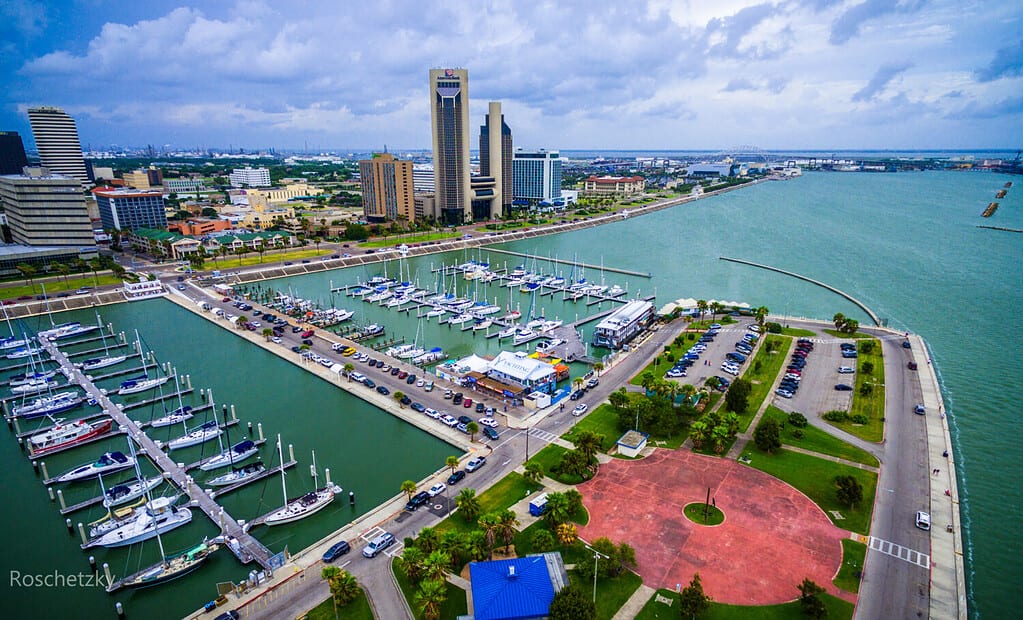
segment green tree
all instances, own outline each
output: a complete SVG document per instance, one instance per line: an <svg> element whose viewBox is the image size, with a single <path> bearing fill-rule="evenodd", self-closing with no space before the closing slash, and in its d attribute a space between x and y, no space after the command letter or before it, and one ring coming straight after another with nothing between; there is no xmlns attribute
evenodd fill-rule
<svg viewBox="0 0 1023 620"><path fill-rule="evenodd" d="M781 447L781 441L780 428L777 420L770 418L765 418L760 421L753 434L754 441L758 448L768 453L772 453Z"/></svg>
<svg viewBox="0 0 1023 620"><path fill-rule="evenodd" d="M583 499L581 493L577 490L573 488L565 490L564 495L568 502L568 511L570 515L576 515L583 511Z"/></svg>
<svg viewBox="0 0 1023 620"><path fill-rule="evenodd" d="M459 460L457 456L448 456L445 463L447 467L449 467L451 473L453 474L459 465Z"/></svg>
<svg viewBox="0 0 1023 620"><path fill-rule="evenodd" d="M446 582L439 580L426 580L420 583L419 591L414 595L414 601L426 620L438 620L440 617L440 609L447 597L447 589Z"/></svg>
<svg viewBox="0 0 1023 620"><path fill-rule="evenodd" d="M64 263L56 263L52 268L61 276L63 276L65 283L65 287L67 287L68 281L68 277L73 269L68 264Z"/></svg>
<svg viewBox="0 0 1023 620"><path fill-rule="evenodd" d="M481 505L475 489L471 488L463 488L456 497L456 505L460 513L467 522L475 522L481 513Z"/></svg>
<svg viewBox="0 0 1023 620"><path fill-rule="evenodd" d="M393 398L397 401L399 402L399 405L403 410L404 406L402 403L401 405L401 400L406 396L403 392L399 390L400 391L395 391L393 394Z"/></svg>
<svg viewBox="0 0 1023 620"><path fill-rule="evenodd" d="M859 322L854 319L846 319L845 323L842 329L846 333L851 334L855 334L858 330Z"/></svg>
<svg viewBox="0 0 1023 620"><path fill-rule="evenodd" d="M680 591L680 614L683 619L689 618L694 619L704 613L709 609L711 598L704 593L701 580L698 573L695 573L691 582L684 588Z"/></svg>
<svg viewBox="0 0 1023 620"><path fill-rule="evenodd" d="M531 538L531 542L533 550L538 553L543 553L553 551L557 545L554 535L548 529L539 529L534 532Z"/></svg>
<svg viewBox="0 0 1023 620"><path fill-rule="evenodd" d="M437 533L435 529L431 527L423 527L420 531L415 540L415 546L420 549L426 554L429 554L438 549L438 544L439 542Z"/></svg>
<svg viewBox="0 0 1023 620"><path fill-rule="evenodd" d="M398 559L399 566L405 573L408 578L413 584L417 584L422 577L424 564L426 558L426 554L418 545L413 545L404 547L402 555Z"/></svg>
<svg viewBox="0 0 1023 620"><path fill-rule="evenodd" d="M600 374L604 369L605 368L603 363L598 361L593 364L593 369L595 372L598 377Z"/></svg>
<svg viewBox="0 0 1023 620"><path fill-rule="evenodd" d="M700 313L700 317L701 321L707 311L709 307L708 302L705 300L701 299L697 301L697 308Z"/></svg>
<svg viewBox="0 0 1023 620"><path fill-rule="evenodd" d="M861 365L861 372L868 375L873 374L874 366L872 362L868 361L864 361Z"/></svg>
<svg viewBox="0 0 1023 620"><path fill-rule="evenodd" d="M88 261L89 268L93 272L94 276L94 286L98 286L98 271L103 268L102 262L98 258Z"/></svg>
<svg viewBox="0 0 1023 620"><path fill-rule="evenodd" d="M348 378L348 381L351 382L351 375L355 369L354 365L350 363L346 363L343 368L344 372Z"/></svg>
<svg viewBox="0 0 1023 620"><path fill-rule="evenodd" d="M466 535L465 542L465 548L471 561L481 561L487 558L487 551L485 533L479 530L473 530Z"/></svg>
<svg viewBox="0 0 1023 620"><path fill-rule="evenodd" d="M837 476L835 480L837 488L837 499L840 503L848 506L851 508L863 500L863 491L862 486L854 476L850 475Z"/></svg>
<svg viewBox="0 0 1023 620"><path fill-rule="evenodd" d="M335 566L325 566L321 572L321 578L327 581L335 604L342 607L352 602L359 594L360 590L356 578L348 572Z"/></svg>
<svg viewBox="0 0 1023 620"><path fill-rule="evenodd" d="M605 437L593 431L585 430L578 433L575 438L574 442L576 449L580 451L585 457L588 462L594 459L597 453L601 448Z"/></svg>
<svg viewBox="0 0 1023 620"><path fill-rule="evenodd" d="M800 592L799 602L804 615L817 619L827 616L827 610L823 602L820 598L820 594L825 592L824 588L820 586L808 578L805 578L801 584L797 587Z"/></svg>
<svg viewBox="0 0 1023 620"><path fill-rule="evenodd" d="M629 404L629 400L626 389L622 388L611 393L608 397L609 402L616 411L626 410Z"/></svg>
<svg viewBox="0 0 1023 620"><path fill-rule="evenodd" d="M265 338L265 339L268 343L273 335L273 330L270 328L264 328L261 333Z"/></svg>
<svg viewBox="0 0 1023 620"><path fill-rule="evenodd" d="M542 517L549 526L554 527L569 520L571 516L569 501L563 493L557 492L548 493L547 505Z"/></svg>
<svg viewBox="0 0 1023 620"><path fill-rule="evenodd" d="M584 593L576 585L572 584L561 589L555 596L551 602L548 613L549 620L595 620L597 616L595 604L592 599Z"/></svg>
<svg viewBox="0 0 1023 620"><path fill-rule="evenodd" d="M411 480L407 480L401 483L400 488L401 492L406 493L410 502L417 490L417 486L415 482Z"/></svg>
<svg viewBox="0 0 1023 620"><path fill-rule="evenodd" d="M833 317L833 322L835 326L836 330L842 332L846 322L846 318L844 314L840 313L836 313Z"/></svg>
<svg viewBox="0 0 1023 620"><path fill-rule="evenodd" d="M479 517L477 523L486 536L486 540L489 559L493 559L492 553L498 532L501 526L500 518L497 514L489 513Z"/></svg>
<svg viewBox="0 0 1023 620"><path fill-rule="evenodd" d="M695 448L699 450L710 437L711 427L706 421L701 419L695 421L690 425L689 436L692 441Z"/></svg>
<svg viewBox="0 0 1023 620"><path fill-rule="evenodd" d="M451 554L446 551L437 548L429 553L423 563L423 578L427 580L437 580L444 581L449 566L451 562ZM437 545L440 546L440 540ZM450 531L445 534L450 534Z"/></svg>
<svg viewBox="0 0 1023 620"><path fill-rule="evenodd" d="M584 453L576 449L565 453L560 460L559 467L561 471L567 474L585 478L590 468L590 462Z"/></svg>
<svg viewBox="0 0 1023 620"><path fill-rule="evenodd" d="M540 464L534 461L528 461L524 467L524 475L526 479L535 484L540 482L539 481L543 478L544 474L542 467Z"/></svg>
<svg viewBox="0 0 1023 620"><path fill-rule="evenodd" d="M741 414L745 413L748 406L748 400L752 387L750 382L746 379L740 377L733 380L726 393L725 405L727 410Z"/></svg>
<svg viewBox="0 0 1023 620"><path fill-rule="evenodd" d="M728 430L728 426L721 424L711 429L711 440L713 444L715 454L722 454L726 445L732 440L733 436Z"/></svg>
<svg viewBox="0 0 1023 620"><path fill-rule="evenodd" d="M31 282L37 271L35 267L29 264L25 263L21 263L16 266L17 271L19 271L26 282L26 286L31 286Z"/></svg>
<svg viewBox="0 0 1023 620"><path fill-rule="evenodd" d="M716 320L716 315L720 313L724 310L724 306L719 302L715 301L710 304L709 308L712 313L712 320Z"/></svg>
<svg viewBox="0 0 1023 620"><path fill-rule="evenodd" d="M466 429L470 436L470 441L473 442L476 433L480 430L477 422L472 421L466 424Z"/></svg>

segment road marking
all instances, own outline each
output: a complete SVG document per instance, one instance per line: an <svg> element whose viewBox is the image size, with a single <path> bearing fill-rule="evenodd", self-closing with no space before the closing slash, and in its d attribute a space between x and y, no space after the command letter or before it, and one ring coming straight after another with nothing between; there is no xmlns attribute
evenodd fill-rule
<svg viewBox="0 0 1023 620"><path fill-rule="evenodd" d="M558 435L536 428L530 428L528 432L529 436L537 438L542 440L548 443L554 443L554 441L558 439Z"/></svg>
<svg viewBox="0 0 1023 620"><path fill-rule="evenodd" d="M869 547L874 550L918 566L926 569L930 569L930 556L900 545L881 539L870 536L869 541Z"/></svg>
<svg viewBox="0 0 1023 620"><path fill-rule="evenodd" d="M351 565L352 560L349 560L343 563L344 564L339 565L339 568L346 568L350 563Z"/></svg>
<svg viewBox="0 0 1023 620"><path fill-rule="evenodd" d="M379 526L375 526L359 535L361 536L359 537L368 542L374 538L385 532L385 530Z"/></svg>
<svg viewBox="0 0 1023 620"><path fill-rule="evenodd" d="M400 556L403 550L404 546L404 542L398 542L389 549L384 552L386 556L393 557Z"/></svg>

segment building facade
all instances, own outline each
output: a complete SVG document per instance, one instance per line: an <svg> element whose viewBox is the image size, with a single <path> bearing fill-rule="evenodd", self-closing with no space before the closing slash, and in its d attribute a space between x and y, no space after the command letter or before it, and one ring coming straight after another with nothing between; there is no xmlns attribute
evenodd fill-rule
<svg viewBox="0 0 1023 620"><path fill-rule="evenodd" d="M504 120L500 102L490 102L484 125L480 129L480 176L494 178L494 193L489 205L490 211L486 216L492 220L511 210L513 198L512 175L513 140L511 130Z"/></svg>
<svg viewBox="0 0 1023 620"><path fill-rule="evenodd" d="M162 187L163 179L161 170L152 166L147 169L140 169L130 172L124 173L122 177L126 186L138 189L148 189Z"/></svg>
<svg viewBox="0 0 1023 620"><path fill-rule="evenodd" d="M645 185L645 179L639 176L625 177L602 176L602 177L591 176L585 180L583 194L587 197L627 197L644 191Z"/></svg>
<svg viewBox="0 0 1023 620"><path fill-rule="evenodd" d="M520 149L514 153L512 179L514 203L521 206L534 205L544 202L552 204L561 199L562 171L562 163L559 152L542 150L526 151Z"/></svg>
<svg viewBox="0 0 1023 620"><path fill-rule="evenodd" d="M396 160L390 153L375 153L371 159L359 161L363 208L366 220L372 222L392 221L402 219L410 224L416 221L416 215L414 193L413 166L411 161Z"/></svg>
<svg viewBox="0 0 1023 620"><path fill-rule="evenodd" d="M234 169L229 176L230 184L235 187L267 187L271 186L270 174L268 168L256 168L247 167L239 169Z"/></svg>
<svg viewBox="0 0 1023 620"><path fill-rule="evenodd" d="M167 225L167 220L162 190L145 190L101 188L93 191L104 229L109 230L124 230L133 231L141 228L164 229Z"/></svg>
<svg viewBox="0 0 1023 620"><path fill-rule="evenodd" d="M166 179L162 181L162 185L165 191L169 193L182 193L202 191L206 189L203 179L179 178L177 179Z"/></svg>
<svg viewBox="0 0 1023 620"><path fill-rule="evenodd" d="M649 321L654 315L654 308L651 302L640 300L634 300L628 302L598 323L593 332L591 343L595 346L619 349L630 341L644 329Z"/></svg>
<svg viewBox="0 0 1023 620"><path fill-rule="evenodd" d="M434 169L432 165L428 164L413 164L413 184L415 193L433 193L435 189Z"/></svg>
<svg viewBox="0 0 1023 620"><path fill-rule="evenodd" d="M470 140L468 73L466 69L431 69L429 75L429 83L431 102L431 118L435 192L435 199L441 222L448 224L459 224L471 220Z"/></svg>
<svg viewBox="0 0 1023 620"><path fill-rule="evenodd" d="M22 140L20 136L17 132L9 131L0 131L0 175L18 175L22 174L22 170L28 163Z"/></svg>
<svg viewBox="0 0 1023 620"><path fill-rule="evenodd" d="M84 186L90 183L75 121L60 108L54 107L29 108L27 112L42 166L53 173L70 177L77 180Z"/></svg>
<svg viewBox="0 0 1023 620"><path fill-rule="evenodd" d="M75 178L54 174L44 168L24 167L25 174L0 176L0 202L5 212L13 243L32 246L71 247L95 253L96 245L80 182Z"/></svg>

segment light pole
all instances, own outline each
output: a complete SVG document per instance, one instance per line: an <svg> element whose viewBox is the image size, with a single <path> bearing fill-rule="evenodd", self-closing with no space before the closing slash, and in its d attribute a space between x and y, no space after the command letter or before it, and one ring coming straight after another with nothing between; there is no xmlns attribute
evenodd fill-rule
<svg viewBox="0 0 1023 620"><path fill-rule="evenodd" d="M596 600L596 590L598 567L598 563L600 558L608 559L611 557L600 552L596 550L591 547L587 546L586 548L594 552L594 574L593 597L594 604Z"/></svg>

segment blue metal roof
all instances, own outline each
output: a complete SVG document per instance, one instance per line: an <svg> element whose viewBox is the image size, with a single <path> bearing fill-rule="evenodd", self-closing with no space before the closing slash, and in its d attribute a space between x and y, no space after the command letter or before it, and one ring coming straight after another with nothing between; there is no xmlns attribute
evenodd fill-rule
<svg viewBox="0 0 1023 620"><path fill-rule="evenodd" d="M522 558L470 563L470 570L475 620L524 620L546 617L555 593L547 563L543 555Z"/></svg>

